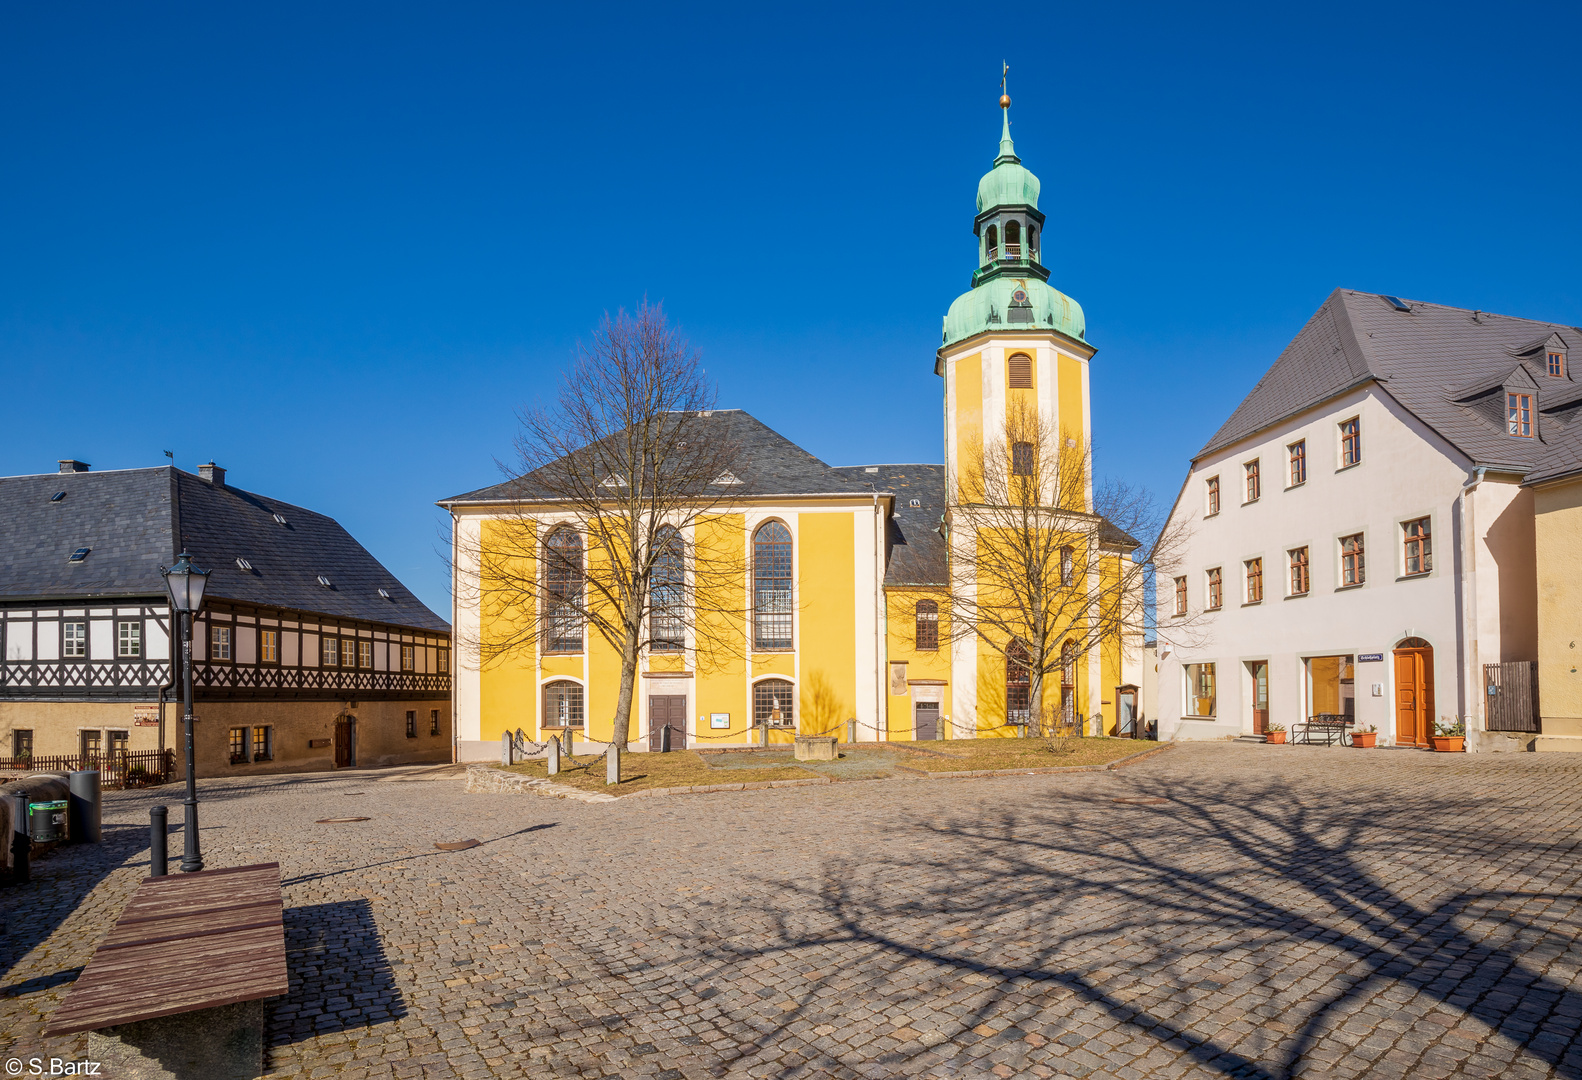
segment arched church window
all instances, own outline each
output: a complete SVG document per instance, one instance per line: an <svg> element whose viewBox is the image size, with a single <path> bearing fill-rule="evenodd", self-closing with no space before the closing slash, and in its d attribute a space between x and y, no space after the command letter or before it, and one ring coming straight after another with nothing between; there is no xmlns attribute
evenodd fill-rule
<svg viewBox="0 0 1582 1080"><path fill-rule="evenodd" d="M581 537L571 528L561 527L551 532L545 543L545 592L546 652L579 653L583 646L583 623L581 610L583 599L583 552Z"/></svg>
<svg viewBox="0 0 1582 1080"><path fill-rule="evenodd" d="M781 727L794 727L794 712L793 707L794 687L788 680L768 679L756 683L753 688L754 722L756 726Z"/></svg>
<svg viewBox="0 0 1582 1080"><path fill-rule="evenodd" d="M543 727L549 728L582 727L584 723L584 709L583 688L580 684L567 680L558 680L545 685L543 693L544 698Z"/></svg>
<svg viewBox="0 0 1582 1080"><path fill-rule="evenodd" d="M770 521L761 526L754 535L753 571L754 589L754 646L759 649L791 649L793 644L792 571L792 539L788 528L780 521Z"/></svg>
<svg viewBox="0 0 1582 1080"><path fill-rule="evenodd" d="M991 224L987 228L985 241L987 261L993 261L997 256L998 250L998 230L996 226Z"/></svg>
<svg viewBox="0 0 1582 1080"><path fill-rule="evenodd" d="M680 652L684 646L684 561L681 535L674 526L664 525L656 531L654 564L651 580L651 649L656 652Z"/></svg>
<svg viewBox="0 0 1582 1080"><path fill-rule="evenodd" d="M1024 645L1019 641L1013 641L1006 653L1006 693L1007 723L1028 723L1030 695L1030 657Z"/></svg>

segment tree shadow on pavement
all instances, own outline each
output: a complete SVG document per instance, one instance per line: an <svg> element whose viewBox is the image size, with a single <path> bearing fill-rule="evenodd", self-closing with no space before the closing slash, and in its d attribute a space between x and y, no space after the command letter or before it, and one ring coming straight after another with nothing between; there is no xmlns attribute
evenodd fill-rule
<svg viewBox="0 0 1582 1080"><path fill-rule="evenodd" d="M898 824L895 843L877 855L828 861L818 884L763 881L771 941L758 948L716 938L702 944L723 977L785 954L825 966L835 944L852 962L803 983L798 1002L775 1020L778 1034L795 1036L798 1021L823 1019L831 986L864 974L875 1013L892 991L902 1012L931 986L965 982L982 985L933 1043L912 1041L861 1059L831 1051L826 1066L878 1075L953 1069L937 1042L975 1043L993 1035L982 1023L998 1015L1048 1022L1080 1007L1098 1011L1125 1037L1093 1044L1107 1066L1147 1070L1140 1058L1156 1051L1223 1075L1275 1078L1327 1066L1375 1034L1391 1043L1352 1060L1373 1075L1445 1074L1476 1051L1476 1040L1396 1039L1418 1016L1401 1004L1410 1000L1454 1026L1469 1018L1562 1077L1582 1077L1582 1002L1573 947L1582 919L1572 830L1553 843L1492 819L1484 802L1439 796L1429 785L1372 788L1360 802L1316 801L1277 781L1152 780L1136 777L1120 792L1040 795L966 819L944 815ZM1048 1064L1085 1040L1075 1037L1033 1055Z"/></svg>

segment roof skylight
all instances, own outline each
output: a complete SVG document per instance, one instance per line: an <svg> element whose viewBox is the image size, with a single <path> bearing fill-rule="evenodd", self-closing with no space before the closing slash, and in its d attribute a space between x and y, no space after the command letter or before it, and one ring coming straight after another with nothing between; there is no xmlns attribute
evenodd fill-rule
<svg viewBox="0 0 1582 1080"><path fill-rule="evenodd" d="M59 491L52 495L50 501L53 502L58 502L64 499L66 495L66 491Z"/></svg>
<svg viewBox="0 0 1582 1080"><path fill-rule="evenodd" d="M1397 297L1388 295L1381 294L1381 298L1397 310L1403 312L1410 312L1411 308L1409 304Z"/></svg>
<svg viewBox="0 0 1582 1080"><path fill-rule="evenodd" d="M235 561L238 568L244 571L252 571L252 566L248 560L242 557L237 557Z"/></svg>
<svg viewBox="0 0 1582 1080"><path fill-rule="evenodd" d="M318 575L317 580L321 586L328 588L332 587L331 579L324 575Z"/></svg>
<svg viewBox="0 0 1582 1080"><path fill-rule="evenodd" d="M378 593L381 597L387 600L391 600L391 596L390 592L383 588L378 588Z"/></svg>
<svg viewBox="0 0 1582 1080"><path fill-rule="evenodd" d="M284 516L277 512L273 514L274 520L280 525L285 526L288 524L287 520Z"/></svg>
<svg viewBox="0 0 1582 1080"><path fill-rule="evenodd" d="M83 561L91 551L91 548L85 547L74 550L68 558L68 562L73 563L79 563Z"/></svg>

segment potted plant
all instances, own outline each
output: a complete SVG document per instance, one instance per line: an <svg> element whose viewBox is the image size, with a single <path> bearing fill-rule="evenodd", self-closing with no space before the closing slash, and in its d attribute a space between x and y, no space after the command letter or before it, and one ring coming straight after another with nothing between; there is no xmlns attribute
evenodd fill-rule
<svg viewBox="0 0 1582 1080"><path fill-rule="evenodd" d="M1437 752L1463 752L1465 741L1465 726L1461 718L1442 717L1436 722L1434 732L1430 739L1432 749Z"/></svg>
<svg viewBox="0 0 1582 1080"><path fill-rule="evenodd" d="M1283 725L1276 723L1272 723L1267 726L1266 735L1266 742L1272 744L1284 744L1286 741L1286 729Z"/></svg>
<svg viewBox="0 0 1582 1080"><path fill-rule="evenodd" d="M1374 748L1378 732L1374 726L1370 725L1363 728L1356 729L1351 736L1351 745L1360 748Z"/></svg>

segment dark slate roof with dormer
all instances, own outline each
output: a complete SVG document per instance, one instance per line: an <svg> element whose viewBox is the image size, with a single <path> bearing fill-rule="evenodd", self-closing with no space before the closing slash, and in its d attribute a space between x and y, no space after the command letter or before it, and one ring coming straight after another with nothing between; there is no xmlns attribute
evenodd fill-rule
<svg viewBox="0 0 1582 1080"><path fill-rule="evenodd" d="M752 496L843 494L869 494L868 486L848 481L835 469L741 410L716 410L706 416L699 414L688 422L699 425L706 436L710 431L735 445L733 473L741 484L729 485L731 497ZM531 481L510 480L441 500L438 505L449 508L470 504L489 504L531 496Z"/></svg>
<svg viewBox="0 0 1582 1080"><path fill-rule="evenodd" d="M312 511L227 485L214 485L189 473L167 466L158 468L0 477L0 601L164 596L166 591L158 569L171 563L184 542L199 567L211 570L207 597L437 631L448 631L448 624L418 600L335 520ZM81 563L67 562L72 551L90 549ZM236 559L245 559L253 569L243 571ZM318 583L320 574L331 581L330 588Z"/></svg>
<svg viewBox="0 0 1582 1080"><path fill-rule="evenodd" d="M1582 384L1571 371L1582 359L1582 329L1405 299L1402 312L1384 295L1336 289L1197 456L1201 458L1371 380L1479 466L1526 473L1545 457L1582 408ZM1504 421L1504 392L1519 387L1536 395L1536 438L1509 436ZM1548 376L1545 355L1548 344L1555 344L1569 355L1565 375Z"/></svg>

